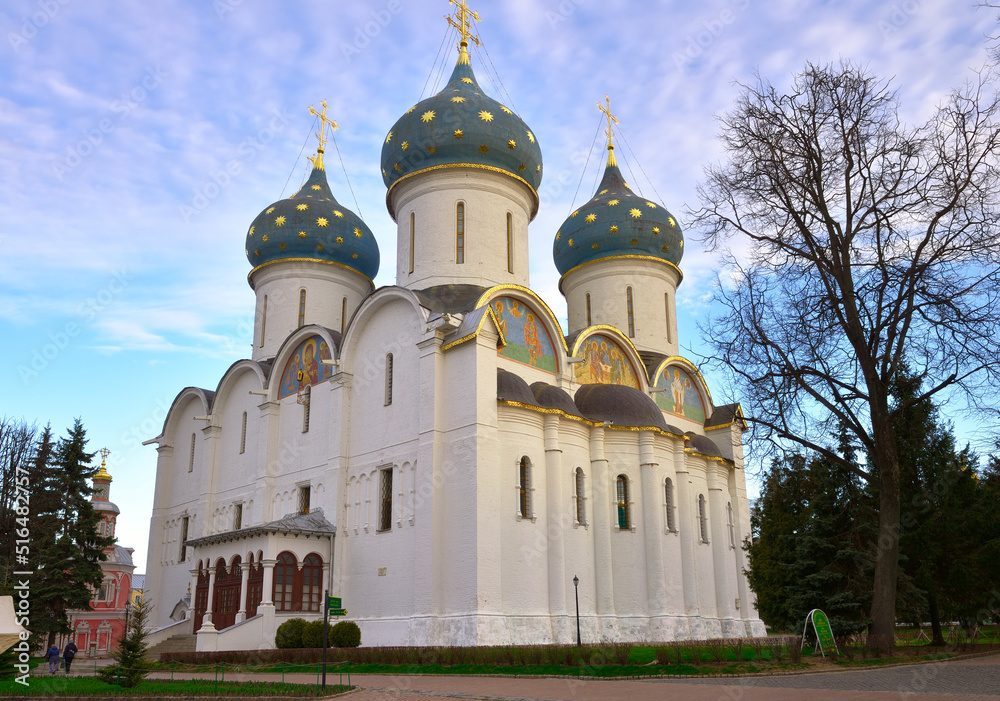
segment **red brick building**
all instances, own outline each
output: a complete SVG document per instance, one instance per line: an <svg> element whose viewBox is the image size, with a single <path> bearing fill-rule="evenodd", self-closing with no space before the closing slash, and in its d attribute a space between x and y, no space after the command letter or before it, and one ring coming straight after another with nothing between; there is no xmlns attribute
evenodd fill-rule
<svg viewBox="0 0 1000 701"><path fill-rule="evenodd" d="M91 610L74 610L68 612L69 621L80 656L93 657L104 657L113 653L126 626L126 617L131 595L134 566L131 555L134 549L123 547L116 543L106 550L107 558L101 565L104 577L101 585L94 593L91 603ZM109 499L111 478L102 459L102 467L93 479L94 493L91 499L93 506L103 517L98 526L98 533L102 536L116 536L116 519L121 510ZM68 636L61 636L60 649L68 642Z"/></svg>

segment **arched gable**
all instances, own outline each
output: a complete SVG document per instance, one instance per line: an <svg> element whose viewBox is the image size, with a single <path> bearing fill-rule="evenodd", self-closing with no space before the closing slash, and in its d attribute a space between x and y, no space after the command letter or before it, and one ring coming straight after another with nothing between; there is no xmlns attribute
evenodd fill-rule
<svg viewBox="0 0 1000 701"><path fill-rule="evenodd" d="M643 365L636 349L629 339L614 327L606 325L594 325L580 332L573 345L572 356L583 359L574 365L574 380L581 384L614 384L626 386L645 391L645 376L641 369Z"/></svg>
<svg viewBox="0 0 1000 701"><path fill-rule="evenodd" d="M297 330L288 336L278 349L273 366L273 379L269 383L269 399L273 400L293 394L308 386L318 384L330 378L337 370L332 366L322 364L323 359L329 360L336 357L339 339L333 331L318 325L307 325Z"/></svg>
<svg viewBox="0 0 1000 701"><path fill-rule="evenodd" d="M404 301L412 306L415 315L422 327L428 321L429 315L427 310L422 306L414 293L407 289L397 286L389 286L380 288L366 298L354 313L347 327L340 347L341 371L348 372L353 372L353 366L357 361L355 349L360 341L360 334L368 323L377 313L380 308L395 301Z"/></svg>
<svg viewBox="0 0 1000 701"><path fill-rule="evenodd" d="M263 389L267 387L268 381L268 375L264 368L256 361L245 359L234 362L225 372L219 382L215 394L214 407L221 408L229 401L233 386L238 382L240 378L249 373L255 375L257 379L257 389Z"/></svg>
<svg viewBox="0 0 1000 701"><path fill-rule="evenodd" d="M540 317L544 322L547 329L554 339L554 344L561 346L564 352L568 352L566 341L557 318L541 297L527 287L513 284L504 284L495 286L482 293L474 308L478 309L490 303L492 299L502 293L507 293L507 296L518 297L540 312Z"/></svg>
<svg viewBox="0 0 1000 701"><path fill-rule="evenodd" d="M199 415L210 415L213 407L215 393L198 387L186 387L176 396L170 408L164 421L163 429L160 436L153 440L163 445L175 445L174 435L182 408L192 401L196 402L198 407L196 411Z"/></svg>
<svg viewBox="0 0 1000 701"><path fill-rule="evenodd" d="M655 393L655 402L665 412L704 424L707 417L711 414L712 404L711 396L703 377L695 365L680 356L673 356L662 361L654 374L654 386L665 391Z"/></svg>

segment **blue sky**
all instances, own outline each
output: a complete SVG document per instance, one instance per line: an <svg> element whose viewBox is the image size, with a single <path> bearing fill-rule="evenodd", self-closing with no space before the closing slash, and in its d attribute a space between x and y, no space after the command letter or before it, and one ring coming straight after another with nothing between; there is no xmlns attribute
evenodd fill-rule
<svg viewBox="0 0 1000 701"><path fill-rule="evenodd" d="M176 392L189 384L214 389L226 367L249 352L254 297L246 281L245 233L252 219L270 203L293 192L308 174L313 119L307 109L325 98L341 128L335 138L349 177L349 187L334 148L328 148L327 167L334 195L361 214L378 239L383 264L375 284L394 283L395 226L386 211L379 162L382 141L394 121L448 75L457 54L443 16L451 8L442 0L283 0L161 0L151 3L99 0L4 0L0 19L0 414L51 423L61 435L78 415L88 428L91 449L111 448L112 498L122 507L120 543L136 548L137 571L144 571L156 452L140 443L157 435ZM633 187L670 208L683 224L704 166L721 158L715 116L730 108L742 82L752 82L755 71L782 87L808 61L820 63L850 58L895 81L907 120L923 121L944 95L984 63L997 15L969 0L842 1L786 0L635 1L609 0L473 0L485 49L473 51L473 66L487 92L519 113L538 137L545 163L540 212L531 227L531 285L564 318L565 308L551 254L553 236L566 216L593 192L604 155L601 142L592 150L601 117L595 104L609 93L626 144L615 151ZM699 344L695 322L705 316L718 265L689 236L678 298L682 345L695 358Z"/></svg>

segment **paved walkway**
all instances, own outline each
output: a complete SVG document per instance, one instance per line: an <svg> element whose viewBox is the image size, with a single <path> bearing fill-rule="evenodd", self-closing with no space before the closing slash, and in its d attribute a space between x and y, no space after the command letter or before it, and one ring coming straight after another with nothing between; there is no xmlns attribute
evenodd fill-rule
<svg viewBox="0 0 1000 701"><path fill-rule="evenodd" d="M618 680L485 677L352 675L350 681L361 689L345 697L351 701L441 701L457 699L496 701L700 701L952 701L958 699L1000 699L1000 653L976 659L878 669L822 672L787 676L622 681ZM316 683L316 675L288 674L285 680L303 683ZM226 679L274 679L273 675L227 674ZM337 675L328 675L328 681L336 683ZM209 678L213 675L184 675ZM153 676L170 676L160 672Z"/></svg>

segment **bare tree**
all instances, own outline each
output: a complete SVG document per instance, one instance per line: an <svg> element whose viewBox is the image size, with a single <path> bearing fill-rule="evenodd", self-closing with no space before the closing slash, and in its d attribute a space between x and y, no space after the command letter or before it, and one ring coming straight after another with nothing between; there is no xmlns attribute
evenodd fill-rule
<svg viewBox="0 0 1000 701"><path fill-rule="evenodd" d="M18 488L19 466L23 471L20 476L25 476L35 449L36 426L21 419L6 417L0 417L0 542L0 582L7 581L16 568L14 560L16 532L17 530L15 504Z"/></svg>
<svg viewBox="0 0 1000 701"><path fill-rule="evenodd" d="M900 122L896 93L865 70L847 62L832 66L807 65L786 95L763 80L744 88L734 110L720 119L728 163L707 169L694 222L711 248L722 251L734 278L718 287L717 300L724 311L704 325L716 362L730 372L746 405L754 436L772 449L798 443L844 465L878 487L879 528L869 646L884 651L893 649L900 518L899 467L892 422L907 406L943 392L963 394L975 407L986 404L985 389L1000 386L1000 243L997 238L1000 197L998 106L986 74L950 96L925 125L911 129ZM855 435L870 457L870 470L848 463L827 445L838 425ZM890 402L889 383L905 369L922 380L925 391L904 406ZM735 247L749 242L749 250L736 254Z"/></svg>

